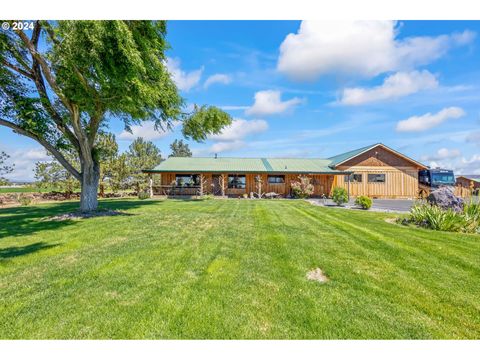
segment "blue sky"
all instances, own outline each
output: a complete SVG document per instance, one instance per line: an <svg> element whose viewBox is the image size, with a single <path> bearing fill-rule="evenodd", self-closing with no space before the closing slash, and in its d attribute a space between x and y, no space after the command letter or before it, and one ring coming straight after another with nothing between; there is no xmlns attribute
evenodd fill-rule
<svg viewBox="0 0 480 360"><path fill-rule="evenodd" d="M480 173L480 137L479 46L480 22L447 21L348 22L252 21L168 21L168 38L170 45L168 67L188 104L205 104L218 106L229 112L235 120L231 128L203 143L189 142L196 156L211 156L216 152L220 156L325 157L374 143L381 142L429 165L452 168L458 173ZM0 150L8 151L16 165L16 171L9 176L13 179L28 180L33 178L32 168L35 162L46 158L45 153L38 144L0 127ZM134 135L125 133L120 122L113 120L109 123L110 131L116 134L121 150L126 149L134 137L141 135L155 142L166 156L169 152L168 145L176 138L181 138L179 128L168 134L154 132L150 123L134 129Z"/></svg>

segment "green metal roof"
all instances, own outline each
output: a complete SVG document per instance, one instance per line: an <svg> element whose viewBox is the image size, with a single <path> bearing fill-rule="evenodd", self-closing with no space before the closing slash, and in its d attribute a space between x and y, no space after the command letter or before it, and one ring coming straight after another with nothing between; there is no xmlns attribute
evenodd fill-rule
<svg viewBox="0 0 480 360"><path fill-rule="evenodd" d="M347 152L329 158L327 159L331 161L330 166L334 168L340 164L344 163L346 161L372 149L378 146L380 146L387 150L400 156L417 165L422 168L428 168L425 165L403 154L402 154L395 150L381 143L377 143L375 144Z"/></svg>
<svg viewBox="0 0 480 360"><path fill-rule="evenodd" d="M146 172L224 172L247 173L324 173L339 174L346 173L341 171L332 169L329 165L332 161L324 159L286 158L244 158L222 157L215 158L211 157L170 157L152 170L143 170Z"/></svg>
<svg viewBox="0 0 480 360"><path fill-rule="evenodd" d="M373 148L378 145L383 145L379 143L364 147L354 150L347 152L328 158L331 162L331 164L330 165L334 167L339 164L344 162L347 160L356 156Z"/></svg>

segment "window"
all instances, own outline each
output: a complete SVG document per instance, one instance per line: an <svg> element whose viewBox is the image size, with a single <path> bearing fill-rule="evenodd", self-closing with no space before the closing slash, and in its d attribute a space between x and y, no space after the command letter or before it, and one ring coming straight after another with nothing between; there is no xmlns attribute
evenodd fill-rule
<svg viewBox="0 0 480 360"><path fill-rule="evenodd" d="M283 175L269 175L268 178L268 183L271 184L281 184L285 183L285 176Z"/></svg>
<svg viewBox="0 0 480 360"><path fill-rule="evenodd" d="M228 175L228 188L233 189L245 189L246 187L246 176L244 175Z"/></svg>
<svg viewBox="0 0 480 360"><path fill-rule="evenodd" d="M381 183L385 183L385 174L368 174L368 182Z"/></svg>
<svg viewBox="0 0 480 360"><path fill-rule="evenodd" d="M350 176L350 183L351 182L358 183L362 182L362 174L351 174L349 175L351 176L345 175L344 180L346 182L348 182Z"/></svg>
<svg viewBox="0 0 480 360"><path fill-rule="evenodd" d="M186 187L190 187L199 186L200 184L200 179L199 175L195 174L176 174L176 184L177 186Z"/></svg>
<svg viewBox="0 0 480 360"><path fill-rule="evenodd" d="M432 174L432 183L438 185L454 185L455 183L455 181L453 173L443 173L445 174L435 173L437 174Z"/></svg>

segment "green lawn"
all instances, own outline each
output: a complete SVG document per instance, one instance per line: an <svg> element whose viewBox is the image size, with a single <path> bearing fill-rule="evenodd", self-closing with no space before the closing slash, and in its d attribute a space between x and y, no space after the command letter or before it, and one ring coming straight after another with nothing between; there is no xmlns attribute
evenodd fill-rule
<svg viewBox="0 0 480 360"><path fill-rule="evenodd" d="M0 209L0 338L207 338L252 339L419 338L480 338L480 236L436 232L388 223L384 219L393 215L317 207L301 201L253 201L247 200L161 201L112 200L101 202L102 206L125 211L130 215L63 221L44 221L45 217L73 210L78 206L76 202L4 209ZM306 271L321 267L330 278L328 283L322 284L306 280Z"/></svg>

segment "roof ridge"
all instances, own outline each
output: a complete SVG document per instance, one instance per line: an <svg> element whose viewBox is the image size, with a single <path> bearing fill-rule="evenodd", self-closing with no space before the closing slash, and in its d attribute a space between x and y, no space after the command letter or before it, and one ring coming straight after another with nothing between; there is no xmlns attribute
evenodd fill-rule
<svg viewBox="0 0 480 360"><path fill-rule="evenodd" d="M360 151L365 151L379 145L381 145L385 146L384 144L379 142L374 144L365 146L355 149L348 151L343 152L339 154L329 157L326 159L330 159L338 157L349 153L354 153Z"/></svg>
<svg viewBox="0 0 480 360"><path fill-rule="evenodd" d="M210 159L214 160L219 159L252 159L256 160L269 159L277 159L308 160L329 160L329 158L317 157L222 157L218 156L217 158L213 157L201 157L193 156L191 157L169 157L164 160L164 161L170 159Z"/></svg>

